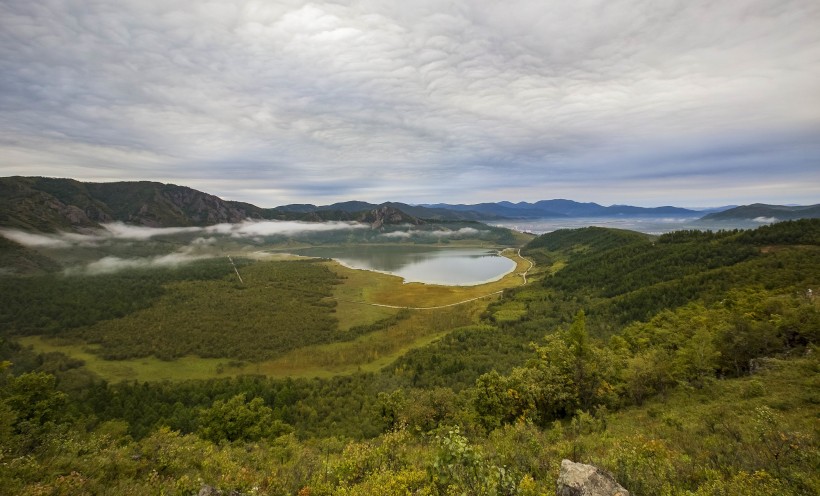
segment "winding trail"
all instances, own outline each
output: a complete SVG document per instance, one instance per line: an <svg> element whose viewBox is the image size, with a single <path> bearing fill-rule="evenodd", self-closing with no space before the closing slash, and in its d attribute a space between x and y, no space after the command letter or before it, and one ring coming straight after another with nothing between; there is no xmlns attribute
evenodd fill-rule
<svg viewBox="0 0 820 496"><path fill-rule="evenodd" d="M503 290L488 294L445 305L426 307L420 307L400 306L367 302L350 300L335 298L336 300L350 303L374 306L379 307L395 309L422 310L432 310L446 308L456 306L503 293Z"/></svg>
<svg viewBox="0 0 820 496"><path fill-rule="evenodd" d="M526 261L530 264L529 268L519 275L521 275L523 279L523 285L527 285L527 276L530 270L532 270L534 266L534 264L531 260L526 258L521 255L521 250L522 249L518 248L517 253L518 257Z"/></svg>

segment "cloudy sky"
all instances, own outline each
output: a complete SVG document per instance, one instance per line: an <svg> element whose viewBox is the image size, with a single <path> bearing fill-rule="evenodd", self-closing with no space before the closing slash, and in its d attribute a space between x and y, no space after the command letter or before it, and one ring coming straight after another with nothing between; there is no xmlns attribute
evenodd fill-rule
<svg viewBox="0 0 820 496"><path fill-rule="evenodd" d="M46 175L92 181L151 180L181 184L232 199L268 207L292 202L324 204L344 200L431 202L530 201L560 197L609 204L705 206L758 202L807 204L820 202L820 3L816 0L395 0L324 1L258 0L185 1L171 0L0 0L0 175Z"/></svg>

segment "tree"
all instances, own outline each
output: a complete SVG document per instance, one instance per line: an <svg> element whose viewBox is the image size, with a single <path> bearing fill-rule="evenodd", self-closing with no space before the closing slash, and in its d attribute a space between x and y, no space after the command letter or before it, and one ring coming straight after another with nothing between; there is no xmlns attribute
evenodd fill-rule
<svg viewBox="0 0 820 496"><path fill-rule="evenodd" d="M250 402L246 401L245 394L241 393L234 396L226 401L216 400L211 407L201 411L199 421L199 428L198 433L202 438L217 442L224 440L231 441L243 440L254 441L264 438L276 437L291 432L292 428L280 420L274 418L273 410L264 404L263 398L253 398Z"/></svg>

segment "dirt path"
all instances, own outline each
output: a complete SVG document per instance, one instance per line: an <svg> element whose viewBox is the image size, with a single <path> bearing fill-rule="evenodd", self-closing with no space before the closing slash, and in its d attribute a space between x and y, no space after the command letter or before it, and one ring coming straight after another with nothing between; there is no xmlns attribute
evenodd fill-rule
<svg viewBox="0 0 820 496"><path fill-rule="evenodd" d="M456 306L503 293L503 290L488 294L445 305L426 307L420 307L400 306L367 302L359 301L347 300L336 298L338 301L342 301L350 303L374 306L378 307L396 309L421 310L430 310L446 308Z"/></svg>
<svg viewBox="0 0 820 496"><path fill-rule="evenodd" d="M244 284L244 282L241 277L235 264L230 255L227 255L228 260L229 260L231 265L232 265L235 272L241 284Z"/></svg>
<svg viewBox="0 0 820 496"><path fill-rule="evenodd" d="M528 269L523 273L521 275L523 279L523 285L527 285L527 276L530 270L534 267L534 263L530 260L525 258L521 255L521 252L520 247L517 252L518 257L522 259L527 261L530 265Z"/></svg>

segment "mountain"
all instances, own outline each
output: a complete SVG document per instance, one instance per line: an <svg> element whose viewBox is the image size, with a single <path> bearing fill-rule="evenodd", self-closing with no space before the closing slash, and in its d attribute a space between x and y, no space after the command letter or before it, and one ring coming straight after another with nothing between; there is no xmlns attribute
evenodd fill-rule
<svg viewBox="0 0 820 496"><path fill-rule="evenodd" d="M775 219L778 220L794 220L804 218L820 218L820 204L805 206L795 206L773 205L758 203L754 204L736 207L720 212L709 214L703 217L702 220L765 220Z"/></svg>
<svg viewBox="0 0 820 496"><path fill-rule="evenodd" d="M672 216L697 217L702 214L696 211L677 207L668 206L649 208L621 205L603 206L596 203L584 203L563 199L540 200L534 203L524 202L514 203L507 201L469 205L459 204L455 205L442 203L438 204L426 205L426 207L461 211L474 211L485 215L513 219L558 218L563 217L610 217L633 216Z"/></svg>
<svg viewBox="0 0 820 496"><path fill-rule="evenodd" d="M300 214L313 215L325 218L332 213L341 218L328 220L349 220L343 218L345 214L358 213L384 207L389 207L400 211L413 217L430 221L465 221L502 219L507 218L496 214L484 214L478 211L450 209L412 205L396 202L386 202L378 205L366 202L356 201L348 201L329 205L319 206L308 204L293 204L280 206L271 210L285 214Z"/></svg>
<svg viewBox="0 0 820 496"><path fill-rule="evenodd" d="M215 196L182 186L152 182L85 183L70 179L34 177L0 177L0 226L37 231L74 230L95 227L102 223L117 221L152 227L171 226L201 226L229 222L238 222L250 218L265 219L266 210L246 203L225 201Z"/></svg>
<svg viewBox="0 0 820 496"><path fill-rule="evenodd" d="M386 205L377 207L371 210L359 214L355 220L370 224L372 228L377 229L386 224L405 224L420 225L424 222L398 209Z"/></svg>
<svg viewBox="0 0 820 496"><path fill-rule="evenodd" d="M462 204L444 204L426 205L427 208L434 208L440 210L447 210L463 212L474 212L480 214L482 219L488 220L495 219L545 218L556 217L566 217L566 215L541 209L534 205L523 202L516 204L509 202L499 202L497 203L484 203L468 205Z"/></svg>
<svg viewBox="0 0 820 496"><path fill-rule="evenodd" d="M250 219L262 220L335 221L360 221L379 227L385 224L422 224L414 214L405 210L420 211L418 207L401 204L376 205L364 202L346 202L322 207L306 204L290 205L273 209L263 208L247 203L223 200L218 197L183 186L144 181L138 182L88 183L70 179L35 177L0 177L0 226L30 231L50 232L59 231L82 231L115 221L151 227L203 226L224 223L235 223ZM430 218L445 217L427 208L423 213Z"/></svg>

